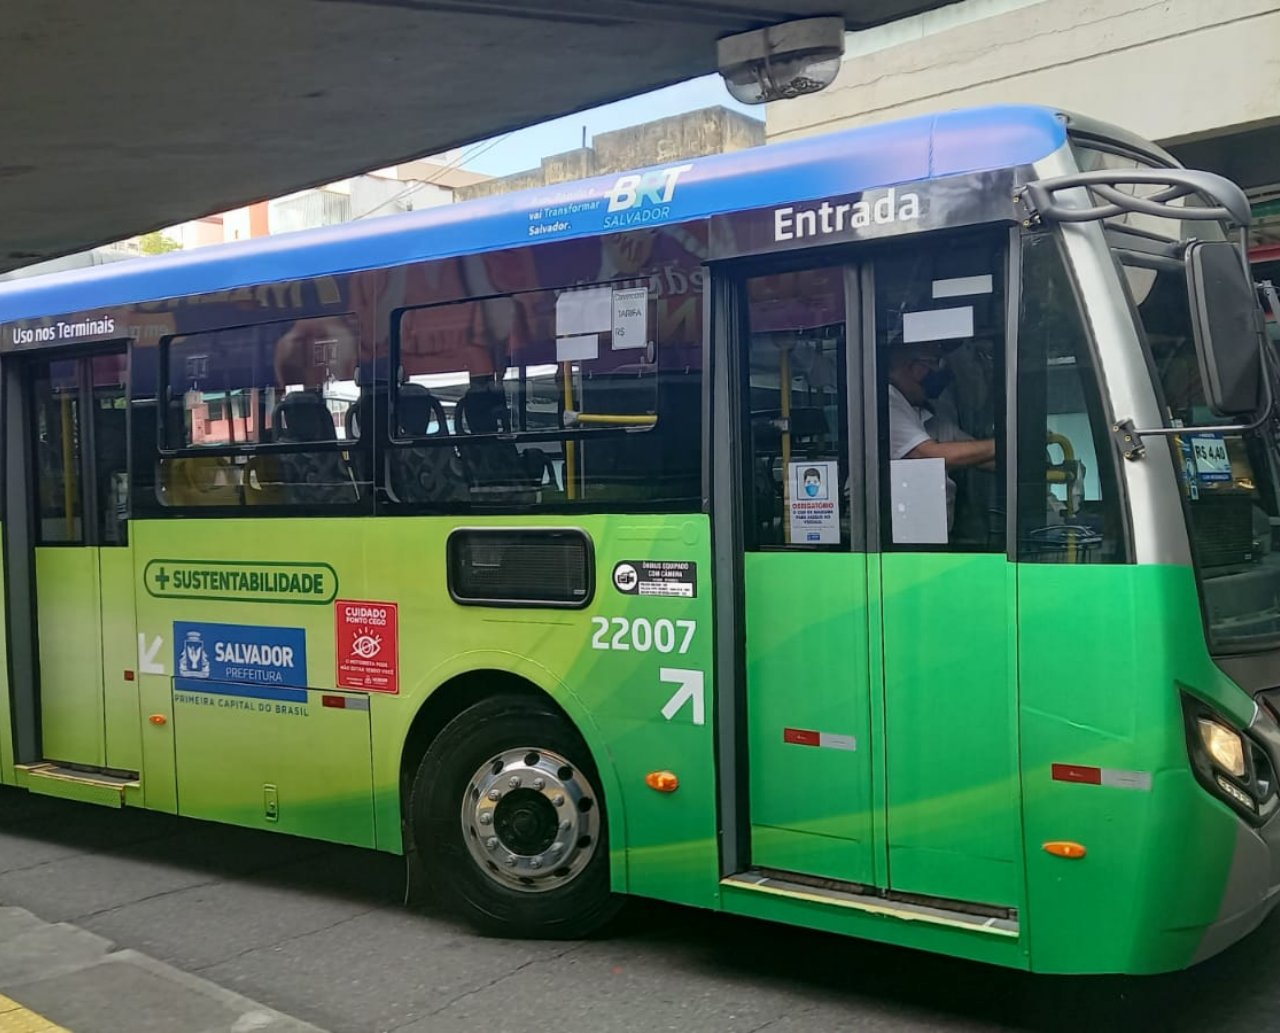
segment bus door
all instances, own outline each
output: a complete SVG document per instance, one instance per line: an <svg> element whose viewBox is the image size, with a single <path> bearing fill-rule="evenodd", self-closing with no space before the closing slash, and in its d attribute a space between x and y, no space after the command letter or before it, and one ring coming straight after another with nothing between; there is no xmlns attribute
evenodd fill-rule
<svg viewBox="0 0 1280 1033"><path fill-rule="evenodd" d="M863 305L872 309L874 348L867 379L867 440L877 444L869 463L868 494L879 541L878 591L883 655L883 750L888 888L898 893L1003 908L1017 906L1021 847L1017 750L1014 568L1006 559L1005 416L1006 234L913 238L867 264Z"/></svg>
<svg viewBox="0 0 1280 1033"><path fill-rule="evenodd" d="M746 325L735 337L741 466L738 492L742 546L742 673L738 680L745 690L750 865L756 867L874 886L882 877L873 847L872 736L867 556L860 537L861 520L851 520L850 489L861 482L861 455L851 464L849 405L851 375L858 381L856 300L854 272L838 265L751 277L739 282L736 318Z"/></svg>
<svg viewBox="0 0 1280 1033"><path fill-rule="evenodd" d="M848 883L896 896L1004 909L1016 906L1020 844L1013 577L1005 555L1004 451L961 468L918 456L917 447L930 434L946 440L1002 441L1005 422L1005 238L971 235L892 247L858 266L808 268L744 278L735 285L731 342L742 463L733 500L741 502L740 703L746 714L731 734L745 735L746 749L735 755L744 768L724 800L744 791L749 804L735 822L747 855L726 859L731 871L747 867ZM926 433L910 431L890 382L901 382ZM914 391L904 377L928 383Z"/></svg>
<svg viewBox="0 0 1280 1033"><path fill-rule="evenodd" d="M137 661L132 567L127 537L126 351L122 347L85 356L34 361L29 370L28 391L33 480L35 612L37 625L41 743L44 761L119 772L137 772L140 767L140 737L136 673Z"/></svg>

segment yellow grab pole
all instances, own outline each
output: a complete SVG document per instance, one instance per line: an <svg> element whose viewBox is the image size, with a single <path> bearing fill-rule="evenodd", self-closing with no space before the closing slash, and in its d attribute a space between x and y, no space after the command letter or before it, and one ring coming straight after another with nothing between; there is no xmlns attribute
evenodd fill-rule
<svg viewBox="0 0 1280 1033"><path fill-rule="evenodd" d="M73 448L74 423L72 417L72 398L65 395L61 398L61 416L64 492L64 509L67 539L71 540L76 537L75 526L77 488L76 457Z"/></svg>
<svg viewBox="0 0 1280 1033"><path fill-rule="evenodd" d="M576 442L568 439L565 443L565 482L566 500L576 500ZM564 387L564 406L566 411L574 411L574 405L572 387L572 364L567 361L562 363Z"/></svg>

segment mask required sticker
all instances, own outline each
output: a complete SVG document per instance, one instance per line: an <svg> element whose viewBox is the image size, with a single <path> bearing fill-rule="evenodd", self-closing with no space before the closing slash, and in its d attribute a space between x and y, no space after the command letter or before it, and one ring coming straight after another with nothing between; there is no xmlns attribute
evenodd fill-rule
<svg viewBox="0 0 1280 1033"><path fill-rule="evenodd" d="M839 507L838 464L834 460L797 461L789 463L788 478L790 490L789 505L789 544L839 544L841 539Z"/></svg>

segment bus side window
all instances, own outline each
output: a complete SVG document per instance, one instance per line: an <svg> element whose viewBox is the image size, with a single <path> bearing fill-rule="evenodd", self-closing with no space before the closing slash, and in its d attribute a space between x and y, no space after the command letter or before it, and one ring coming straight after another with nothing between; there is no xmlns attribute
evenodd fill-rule
<svg viewBox="0 0 1280 1033"><path fill-rule="evenodd" d="M667 301L644 286L595 285L565 290L533 291L401 310L393 329L395 382L388 386L391 436L388 486L393 503L447 510L475 507L517 509L584 504L643 510L653 507L695 509L701 505L701 319L669 320Z"/></svg>
<svg viewBox="0 0 1280 1033"><path fill-rule="evenodd" d="M861 507L861 499L849 499L846 319L843 266L831 266L753 277L746 282L748 330L744 398L749 428L745 444L750 466L744 494L748 550L783 548L826 549L849 547L853 506ZM804 515L807 503L818 513L833 502L836 519L829 525L818 515L809 522Z"/></svg>
<svg viewBox="0 0 1280 1033"><path fill-rule="evenodd" d="M366 443L347 439L348 429L357 425L345 417L359 394L355 381L360 348L354 318L341 315L253 325L174 337L164 343L162 364L164 419L160 487L160 501L169 506L281 505L302 507L353 504L368 496L367 465L355 462L354 452Z"/></svg>
<svg viewBox="0 0 1280 1033"><path fill-rule="evenodd" d="M1097 375L1080 307L1053 234L1041 233L1024 237L1018 356L1018 559L1023 562L1050 563L1124 562L1124 546L1117 477Z"/></svg>
<svg viewBox="0 0 1280 1033"><path fill-rule="evenodd" d="M1004 491L1005 248L1002 237L968 235L915 243L875 261L875 337L880 424L883 541L886 549L998 552L1004 549L1006 521Z"/></svg>

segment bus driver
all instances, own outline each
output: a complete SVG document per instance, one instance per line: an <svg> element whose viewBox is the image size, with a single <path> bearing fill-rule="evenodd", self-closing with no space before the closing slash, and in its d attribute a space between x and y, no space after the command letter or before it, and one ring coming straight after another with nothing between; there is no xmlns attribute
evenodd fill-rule
<svg viewBox="0 0 1280 1033"><path fill-rule="evenodd" d="M975 439L951 420L933 412L931 404L951 382L951 371L944 366L941 349L937 345L908 344L890 347L888 361L888 411L891 460L940 458L944 460L948 474L946 481L948 532L953 528L956 486L950 475L953 470L970 467L994 469L996 450L994 439Z"/></svg>

